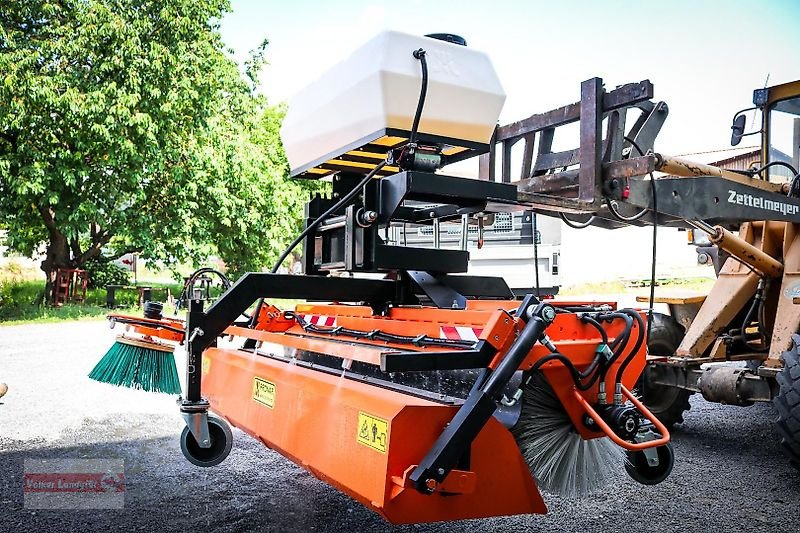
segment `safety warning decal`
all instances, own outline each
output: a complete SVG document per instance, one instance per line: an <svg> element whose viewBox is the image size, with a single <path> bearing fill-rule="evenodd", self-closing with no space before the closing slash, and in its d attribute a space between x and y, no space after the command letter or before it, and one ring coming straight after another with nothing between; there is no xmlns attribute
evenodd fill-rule
<svg viewBox="0 0 800 533"><path fill-rule="evenodd" d="M201 373L204 374L208 374L210 369L210 364L211 360L207 357L203 357L202 360Z"/></svg>
<svg viewBox="0 0 800 533"><path fill-rule="evenodd" d="M382 453L386 453L389 433L389 424L387 420L360 411L358 417L358 423L357 442Z"/></svg>
<svg viewBox="0 0 800 533"><path fill-rule="evenodd" d="M258 402L270 408L274 407L276 395L276 388L275 384L258 377L255 377L253 383L253 399Z"/></svg>

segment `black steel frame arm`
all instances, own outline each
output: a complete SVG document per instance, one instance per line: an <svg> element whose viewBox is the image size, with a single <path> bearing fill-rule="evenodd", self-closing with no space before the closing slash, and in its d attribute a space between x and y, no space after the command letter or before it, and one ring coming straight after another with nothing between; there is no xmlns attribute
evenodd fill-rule
<svg viewBox="0 0 800 533"><path fill-rule="evenodd" d="M367 302L376 309L383 309L389 304L409 303L408 298L414 298L404 289L405 285L401 281L315 276L304 276L264 273L248 273L241 278L210 307L204 312L202 300L190 300L186 329L188 344L186 403L202 402L201 383L202 352L216 342L217 337L259 298L281 298L347 302Z"/></svg>

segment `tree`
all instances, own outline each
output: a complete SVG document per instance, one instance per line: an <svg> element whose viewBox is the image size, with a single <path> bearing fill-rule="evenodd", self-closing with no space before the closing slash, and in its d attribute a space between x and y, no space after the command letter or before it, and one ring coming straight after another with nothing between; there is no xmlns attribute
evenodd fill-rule
<svg viewBox="0 0 800 533"><path fill-rule="evenodd" d="M273 261L300 223L304 186L285 179L289 173L277 133L284 110L268 106L224 50L216 22L229 7L226 0L11 0L0 5L0 212L10 248L30 256L43 247L46 251L41 267L50 283L58 267L78 267L110 250L110 257L136 251L146 258L172 264L190 259L196 262L215 253L237 272L261 268ZM246 67L251 82L264 59L265 40Z"/></svg>

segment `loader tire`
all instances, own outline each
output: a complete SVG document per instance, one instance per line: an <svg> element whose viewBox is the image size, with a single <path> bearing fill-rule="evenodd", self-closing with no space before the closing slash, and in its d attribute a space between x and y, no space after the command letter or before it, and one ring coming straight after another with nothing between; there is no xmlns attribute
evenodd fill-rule
<svg viewBox="0 0 800 533"><path fill-rule="evenodd" d="M794 466L800 469L800 335L792 335L793 347L782 354L784 365L783 369L779 372L776 378L779 386L779 391L773 402L777 412L777 417L775 421L775 428L780 437L780 442L785 452Z"/></svg>
<svg viewBox="0 0 800 533"><path fill-rule="evenodd" d="M647 365L637 385L638 392L645 404L658 419L669 428L675 424L683 422L683 413L690 409L689 397L693 393L683 389L655 384L650 381L651 366ZM674 318L668 315L653 312L653 321L648 342L648 353L655 355L670 356L674 354L684 336L684 331Z"/></svg>

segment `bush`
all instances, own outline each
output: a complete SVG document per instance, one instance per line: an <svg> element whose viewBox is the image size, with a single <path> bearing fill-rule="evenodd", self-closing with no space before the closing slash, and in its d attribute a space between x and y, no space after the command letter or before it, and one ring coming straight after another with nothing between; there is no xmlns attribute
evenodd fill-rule
<svg viewBox="0 0 800 533"><path fill-rule="evenodd" d="M0 321L7 320L22 314L28 309L40 307L44 293L44 284L41 282L6 282L0 284Z"/></svg>
<svg viewBox="0 0 800 533"><path fill-rule="evenodd" d="M88 273L88 288L104 288L109 285L126 285L130 283L129 275L130 273L126 270L105 259L98 259L87 262L83 267Z"/></svg>

